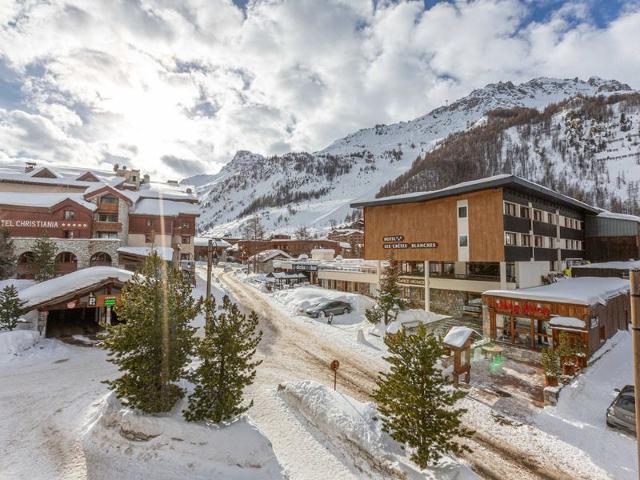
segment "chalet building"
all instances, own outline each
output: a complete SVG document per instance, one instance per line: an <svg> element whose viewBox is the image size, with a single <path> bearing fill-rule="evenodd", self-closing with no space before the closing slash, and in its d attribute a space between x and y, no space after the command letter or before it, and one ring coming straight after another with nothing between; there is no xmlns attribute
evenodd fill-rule
<svg viewBox="0 0 640 480"><path fill-rule="evenodd" d="M221 238L213 238L211 239L203 237L194 237L194 259L197 261L207 261L208 257L208 251L209 241L212 240L213 254L213 258L216 260L222 260L226 258L226 252L228 248L232 247L232 244Z"/></svg>
<svg viewBox="0 0 640 480"><path fill-rule="evenodd" d="M349 228L351 229L335 229L330 232L327 236L328 239L347 243L353 246L364 246L364 230L355 229Z"/></svg>
<svg viewBox="0 0 640 480"><path fill-rule="evenodd" d="M585 227L586 219L598 215L601 210L514 175L499 175L463 183L435 191L414 193L353 203L352 208L363 208L365 231L364 259L382 261L392 256L400 261L402 273L400 281L406 299L412 304L435 312L456 315L471 313L481 316L481 294L488 290L508 290L538 286L561 274L567 266L583 263L587 259Z"/></svg>
<svg viewBox="0 0 640 480"><path fill-rule="evenodd" d="M511 290L491 290L483 293L483 302L487 310L487 314L484 324L484 334L493 340L535 352L546 346L557 345L560 333L565 333L570 336L573 344L581 345L589 355L599 349L602 344L620 330L626 330L630 320L629 281L619 278L587 277L560 279L557 283L525 289Z"/></svg>
<svg viewBox="0 0 640 480"><path fill-rule="evenodd" d="M194 257L195 222L198 216L197 199L188 188L151 182L147 175L141 176L139 171L122 167L113 172L68 170L63 173L28 162L23 173L0 173L0 228L8 229L14 241L18 261L17 278L31 278L30 260L34 241L45 235L55 242L58 251L57 266L59 275L92 266L126 266L132 268L138 267L152 248L162 248L172 261L192 262ZM123 252L122 248L138 248L137 251Z"/></svg>
<svg viewBox="0 0 640 480"><path fill-rule="evenodd" d="M234 253L240 260L245 261L250 257L260 252L267 250L280 250L292 257L298 257L301 255L310 255L312 249L333 249L336 255L341 255L350 249L350 245L342 242L324 239L316 239L302 240L290 239L251 240L241 240L236 242L233 246Z"/></svg>

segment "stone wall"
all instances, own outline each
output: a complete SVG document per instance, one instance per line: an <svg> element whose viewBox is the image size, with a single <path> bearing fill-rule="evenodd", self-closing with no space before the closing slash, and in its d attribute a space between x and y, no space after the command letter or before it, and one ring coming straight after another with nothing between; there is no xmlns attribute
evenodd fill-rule
<svg viewBox="0 0 640 480"><path fill-rule="evenodd" d="M451 290L447 290L430 288L430 307L433 312L447 315L458 316L462 315L467 296L466 292Z"/></svg>
<svg viewBox="0 0 640 480"><path fill-rule="evenodd" d="M50 238L56 245L58 253L65 252L71 252L77 257L78 265L78 269L90 266L90 258L96 253L103 252L111 256L113 266L118 266L118 258L117 249L120 245L120 240L116 239L70 239ZM21 254L32 250L37 238L14 238L15 252L16 256L20 256Z"/></svg>

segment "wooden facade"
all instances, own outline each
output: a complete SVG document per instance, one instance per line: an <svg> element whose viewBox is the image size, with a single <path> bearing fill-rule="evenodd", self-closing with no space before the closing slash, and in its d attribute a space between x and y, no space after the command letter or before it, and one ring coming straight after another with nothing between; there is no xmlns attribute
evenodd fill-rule
<svg viewBox="0 0 640 480"><path fill-rule="evenodd" d="M504 261L504 242L502 192L501 187L419 202L364 207L365 229L365 259L386 259L392 251L397 260L450 261L455 261L458 257L457 216L457 200L468 200L469 233L468 238L470 256L468 261L485 262ZM410 248L384 248L394 242L384 240L389 238L403 236L402 243L408 243ZM411 244L429 242L437 245L433 248L411 248Z"/></svg>
<svg viewBox="0 0 640 480"><path fill-rule="evenodd" d="M483 294L482 298L488 312L488 334L491 339L535 350L552 345L557 345L560 332L566 332L591 355L609 338L619 330L626 329L630 320L629 311L629 294L621 294L611 299L605 304L587 305L522 299ZM573 317L583 321L585 326L583 329L558 327L550 327L549 323L553 316ZM504 322L502 329L497 327L497 315L502 315Z"/></svg>
<svg viewBox="0 0 640 480"><path fill-rule="evenodd" d="M91 238L93 215L91 210L80 204L70 199L66 199L51 207L39 207L8 205L0 205L0 227L8 229L12 237L38 237L45 235L52 238Z"/></svg>

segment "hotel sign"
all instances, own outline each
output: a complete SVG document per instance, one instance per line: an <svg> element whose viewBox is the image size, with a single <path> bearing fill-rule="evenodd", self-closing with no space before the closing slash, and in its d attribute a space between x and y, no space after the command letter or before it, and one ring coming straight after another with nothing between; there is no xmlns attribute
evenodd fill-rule
<svg viewBox="0 0 640 480"><path fill-rule="evenodd" d="M439 247L437 242L404 242L405 238L404 235L394 235L390 236L383 236L383 249L430 249Z"/></svg>
<svg viewBox="0 0 640 480"><path fill-rule="evenodd" d="M0 219L0 227L5 228L35 228L48 229L71 228L87 228L90 226L86 223L80 222L70 222L54 220L41 220L19 219Z"/></svg>

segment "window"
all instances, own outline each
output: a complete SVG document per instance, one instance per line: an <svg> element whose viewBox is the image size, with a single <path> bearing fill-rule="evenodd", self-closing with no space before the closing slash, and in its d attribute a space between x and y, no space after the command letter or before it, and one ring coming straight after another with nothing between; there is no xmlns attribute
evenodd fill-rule
<svg viewBox="0 0 640 480"><path fill-rule="evenodd" d="M534 220L539 222L543 222L543 212L539 210L534 209L533 214L534 212Z"/></svg>
<svg viewBox="0 0 640 480"><path fill-rule="evenodd" d="M149 233L145 234L145 243L153 243L153 234L147 234Z"/></svg>
<svg viewBox="0 0 640 480"><path fill-rule="evenodd" d="M64 219L67 220L73 220L75 217L75 212L71 210L65 210L64 213Z"/></svg>
<svg viewBox="0 0 640 480"><path fill-rule="evenodd" d="M181 253L180 256L180 260L185 261L191 260L190 259L190 254L188 253Z"/></svg>
<svg viewBox="0 0 640 480"><path fill-rule="evenodd" d="M551 213L547 213L547 223L553 224L555 225L556 223L555 218L555 214Z"/></svg>
<svg viewBox="0 0 640 480"><path fill-rule="evenodd" d="M576 224L576 229L580 230L584 230L583 229L584 222L580 221L577 221Z"/></svg>
<svg viewBox="0 0 640 480"><path fill-rule="evenodd" d="M549 248L556 248L556 239L557 238L551 237L548 238L549 244Z"/></svg>
<svg viewBox="0 0 640 480"><path fill-rule="evenodd" d="M467 247L468 245L468 239L467 235L460 235L459 238L459 246L462 247Z"/></svg>
<svg viewBox="0 0 640 480"><path fill-rule="evenodd" d="M118 198L115 197L110 195L106 195L100 198L100 204L104 204L117 205L118 203Z"/></svg>
<svg viewBox="0 0 640 480"><path fill-rule="evenodd" d="M517 216L517 205L514 204L509 202L504 202L504 214L506 215L513 216Z"/></svg>
<svg viewBox="0 0 640 480"><path fill-rule="evenodd" d="M513 246L517 245L517 236L515 233L509 232L505 232L505 245L509 246Z"/></svg>
<svg viewBox="0 0 640 480"><path fill-rule="evenodd" d="M97 232L95 236L96 238L109 239L116 239L119 237L118 236L117 232Z"/></svg>
<svg viewBox="0 0 640 480"><path fill-rule="evenodd" d="M63 235L64 237L70 239L75 238L75 231L71 230L65 230Z"/></svg>
<svg viewBox="0 0 640 480"><path fill-rule="evenodd" d="M544 243L544 237L535 235L537 236L534 236L534 246L538 248L542 248L545 246Z"/></svg>
<svg viewBox="0 0 640 480"><path fill-rule="evenodd" d="M530 217L530 209L527 207L521 206L520 209L520 216L523 218L529 219Z"/></svg>
<svg viewBox="0 0 640 480"><path fill-rule="evenodd" d="M97 221L104 222L108 222L115 223L119 220L116 214L98 214L97 217Z"/></svg>
<svg viewBox="0 0 640 480"><path fill-rule="evenodd" d="M182 222L181 225L181 229L189 229L191 225L190 222Z"/></svg>
<svg viewBox="0 0 640 480"><path fill-rule="evenodd" d="M153 227L154 225L154 220L152 219L147 219L146 222L146 226L149 227Z"/></svg>
<svg viewBox="0 0 640 480"><path fill-rule="evenodd" d="M190 236L182 236L181 239L181 243L184 244L189 244L190 242Z"/></svg>
<svg viewBox="0 0 640 480"><path fill-rule="evenodd" d="M521 234L521 246L530 247L531 245L531 235L527 234Z"/></svg>
<svg viewBox="0 0 640 480"><path fill-rule="evenodd" d="M459 206L458 209L458 218L467 218L467 206Z"/></svg>

